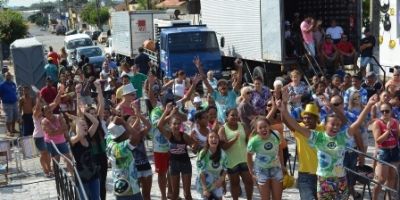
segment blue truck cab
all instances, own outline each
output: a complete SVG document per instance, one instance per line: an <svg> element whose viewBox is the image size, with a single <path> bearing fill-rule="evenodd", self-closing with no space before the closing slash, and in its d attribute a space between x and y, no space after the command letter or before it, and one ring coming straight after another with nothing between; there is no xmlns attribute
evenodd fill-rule
<svg viewBox="0 0 400 200"><path fill-rule="evenodd" d="M209 71L213 71L216 78L220 77L222 68L221 59L221 55L215 31L209 30L205 25L195 26L190 25L188 26L175 26L159 28L158 44L159 52L159 65L161 69L165 74L165 77L172 78L177 71L182 70L186 73L187 76L193 76L198 72L193 62L195 56L199 56L203 65L205 72Z"/></svg>

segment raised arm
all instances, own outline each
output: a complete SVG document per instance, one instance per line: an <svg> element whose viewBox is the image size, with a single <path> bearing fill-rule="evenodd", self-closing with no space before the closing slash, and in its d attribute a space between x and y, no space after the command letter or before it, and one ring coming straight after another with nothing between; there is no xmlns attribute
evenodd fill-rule
<svg viewBox="0 0 400 200"><path fill-rule="evenodd" d="M190 100L191 97L196 88L197 85L202 78L202 76L197 74L194 78L193 77L192 83L189 89L186 93L182 99L179 100L184 104L186 101Z"/></svg>
<svg viewBox="0 0 400 200"><path fill-rule="evenodd" d="M163 113L157 125L157 127L161 133L169 139L171 137L171 133L166 129L165 130L165 126L168 120L166 119L171 117L169 117L173 108L173 107L172 103L168 103L166 106L166 108Z"/></svg>
<svg viewBox="0 0 400 200"><path fill-rule="evenodd" d="M104 115L105 102L102 89L101 90L101 86L99 80L96 80L94 83L94 84L96 88L97 97L98 105L97 110L97 114L100 119L103 119Z"/></svg>
<svg viewBox="0 0 400 200"><path fill-rule="evenodd" d="M365 121L366 117L371 110L372 106L378 102L378 96L379 95L375 94L369 100L367 104L357 119L349 128L348 132L350 135L354 135L363 123Z"/></svg>
<svg viewBox="0 0 400 200"><path fill-rule="evenodd" d="M307 138L309 138L311 133L311 131L310 130L299 125L296 120L293 119L289 114L286 108L286 105L279 100L277 102L277 106L281 113L282 117L283 120L286 126L292 131L297 131L303 135Z"/></svg>
<svg viewBox="0 0 400 200"><path fill-rule="evenodd" d="M208 91L208 93L212 93L213 91L213 89L208 80L206 77L205 70L204 72L203 66L199 57L197 56L196 56L193 61L193 62L198 70L199 73L202 77L205 85Z"/></svg>
<svg viewBox="0 0 400 200"><path fill-rule="evenodd" d="M234 90L239 93L242 86L243 72L243 64L242 60L237 58L234 62L235 66L237 69L238 70L237 75L238 75L234 80L232 84Z"/></svg>
<svg viewBox="0 0 400 200"><path fill-rule="evenodd" d="M92 123L93 124L89 127L88 132L91 137L93 137L96 132L99 125L99 122L96 117L90 114L91 113L84 112L84 116L86 116Z"/></svg>

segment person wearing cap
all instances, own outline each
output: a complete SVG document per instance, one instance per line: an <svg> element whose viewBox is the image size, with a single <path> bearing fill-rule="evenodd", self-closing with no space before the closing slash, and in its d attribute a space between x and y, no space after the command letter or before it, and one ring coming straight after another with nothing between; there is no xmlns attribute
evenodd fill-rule
<svg viewBox="0 0 400 200"><path fill-rule="evenodd" d="M3 110L4 112L6 117L6 121L7 135L12 136L13 136L13 133L17 133L19 132L15 130L15 124L19 118L19 114L17 102L18 102L17 93L17 89L16 85L12 79L12 76L10 72L7 72L5 78L6 76L6 80L0 84L0 96L2 103Z"/></svg>
<svg viewBox="0 0 400 200"><path fill-rule="evenodd" d="M57 95L57 89L54 85L51 77L47 77L46 80L46 84L40 91L40 95L44 100L47 104L49 104L54 101ZM58 106L52 111L56 114L60 113L59 112L59 106Z"/></svg>
<svg viewBox="0 0 400 200"><path fill-rule="evenodd" d="M354 123L348 124L345 129L340 129L345 122L345 118L339 109L335 108L335 113L326 116L325 131L320 131L311 130L305 127L300 126L295 120L290 117L286 107L287 95L283 95L282 102L281 100L277 101L277 105L283 117L285 124L292 130L296 130L306 139L310 146L314 147L317 152L317 158L318 164L316 173L318 177L317 180L317 193L318 199L347 199L349 195L344 160L344 156L346 149L349 145L350 138L358 134L358 130L365 119L371 108L377 101L377 96L372 97L369 101L367 105L363 110L361 114ZM333 106L337 107L336 104Z"/></svg>
<svg viewBox="0 0 400 200"><path fill-rule="evenodd" d="M382 91L383 87L382 83L378 80L376 74L372 71L371 71L367 73L365 81L361 84L361 87L365 89L367 92L367 97L368 99L375 94L379 94Z"/></svg>
<svg viewBox="0 0 400 200"><path fill-rule="evenodd" d="M57 66L58 66L60 57L57 53L57 52L54 51L52 46L49 46L49 51L47 55L47 57L52 58L53 63Z"/></svg>
<svg viewBox="0 0 400 200"><path fill-rule="evenodd" d="M345 109L346 108L347 108L349 102L349 98L351 94L355 91L357 91L360 93L361 97L361 101L363 105L367 105L366 104L368 101L368 93L366 89L361 87L362 79L361 75L355 75L353 76L352 77L352 87L351 87L345 91L343 96Z"/></svg>
<svg viewBox="0 0 400 200"><path fill-rule="evenodd" d="M46 77L50 77L54 84L56 85L58 81L58 69L56 65L55 66L54 61L52 57L48 57L48 62L44 67Z"/></svg>
<svg viewBox="0 0 400 200"><path fill-rule="evenodd" d="M322 44L320 48L321 55L320 56L321 62L326 69L326 72L330 74L331 74L335 73L337 65L338 57L338 52L337 48L333 42L331 35L327 34L325 37L325 41Z"/></svg>
<svg viewBox="0 0 400 200"><path fill-rule="evenodd" d="M106 149L107 155L111 161L112 167L113 186L113 190L116 200L143 200L142 196L140 192L140 188L138 183L137 170L135 166L134 157L132 152L136 147L136 145L140 142L141 136L139 132L128 124L127 122L120 117L114 116L107 128L109 133L106 136Z"/></svg>
<svg viewBox="0 0 400 200"><path fill-rule="evenodd" d="M360 65L360 69L363 75L365 75L366 71L367 71L366 68L369 63L370 65L370 70L377 72L378 69L373 68L371 62L373 54L373 47L375 46L376 40L374 36L371 33L369 28L366 28L364 31L364 35L365 37L361 39L360 44L360 52L361 58Z"/></svg>
<svg viewBox="0 0 400 200"><path fill-rule="evenodd" d="M138 103L136 99L136 91L137 91L131 83L129 83L127 84L122 86L122 99L120 103L116 106L116 110L120 110L123 117L124 116L130 116L135 115L134 111L132 108L133 105L137 103Z"/></svg>
<svg viewBox="0 0 400 200"><path fill-rule="evenodd" d="M225 114L227 110L237 107L236 99L240 90L242 82L242 78L243 62L239 59L235 59L234 64L238 71L237 76L233 77L233 84L232 82L233 89L231 90L228 89L228 82L226 79L222 79L218 80L217 86L218 90L214 90L207 79L203 80L208 89L208 93L210 93L212 98L214 99L218 114L218 121L225 122ZM199 58L197 56L194 60L194 63L197 68L202 76L206 77L202 64Z"/></svg>
<svg viewBox="0 0 400 200"><path fill-rule="evenodd" d="M115 94L116 94L117 103L120 103L122 99L123 95L123 89L125 85L131 84L130 81L130 77L126 74L122 76L121 75L122 85L117 89Z"/></svg>
<svg viewBox="0 0 400 200"><path fill-rule="evenodd" d="M342 65L351 64L355 65L354 66L354 68L357 64L357 58L358 58L354 47L352 43L349 41L348 40L348 36L344 34L341 36L341 40L336 45L337 49L338 49L340 61Z"/></svg>

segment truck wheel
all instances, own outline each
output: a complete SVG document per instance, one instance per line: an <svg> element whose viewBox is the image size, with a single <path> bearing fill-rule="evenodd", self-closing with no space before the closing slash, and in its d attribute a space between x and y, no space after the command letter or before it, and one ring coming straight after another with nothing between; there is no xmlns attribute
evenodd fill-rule
<svg viewBox="0 0 400 200"><path fill-rule="evenodd" d="M252 75L253 78L258 77L262 78L263 81L265 81L264 76L264 69L260 66L258 66L254 68Z"/></svg>

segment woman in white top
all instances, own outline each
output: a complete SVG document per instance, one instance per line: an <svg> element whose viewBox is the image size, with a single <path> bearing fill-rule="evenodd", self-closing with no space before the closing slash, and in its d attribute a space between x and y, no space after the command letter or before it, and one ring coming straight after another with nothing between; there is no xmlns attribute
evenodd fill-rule
<svg viewBox="0 0 400 200"><path fill-rule="evenodd" d="M33 117L34 127L33 136L36 148L37 148L40 153L40 163L44 173L46 177L51 177L52 175L51 164L51 158L49 153L47 150L46 144L44 140L44 132L41 125L41 122L43 118L43 114L42 109L43 101L40 96L38 93L36 100L36 104L33 108ZM56 97L54 101L49 106L51 110L53 110L57 107L60 102L60 97L61 92L59 92Z"/></svg>
<svg viewBox="0 0 400 200"><path fill-rule="evenodd" d="M207 140L208 135L211 131L208 127L208 115L207 111L197 111L194 117L195 121L193 125L191 132L191 137L194 142L192 146L193 151L196 153L200 151L201 149L205 147Z"/></svg>
<svg viewBox="0 0 400 200"><path fill-rule="evenodd" d="M179 70L176 74L176 78L172 80L171 80L163 86L163 89L168 87L172 87L172 91L174 95L177 99L181 99L184 95L187 90L190 83L187 82L185 72L181 70Z"/></svg>

